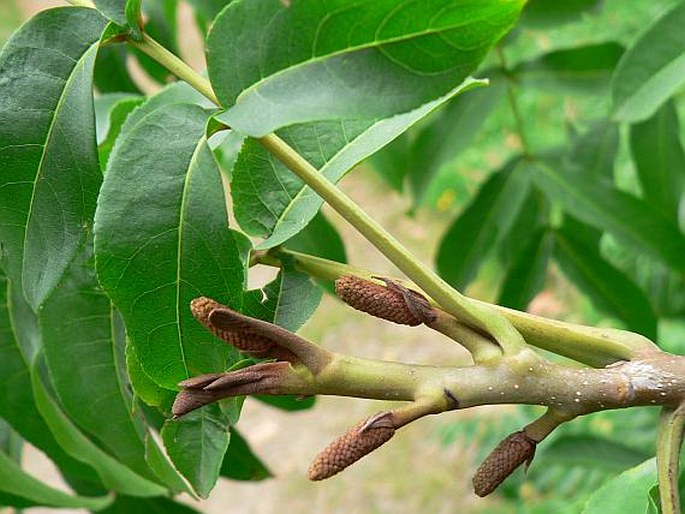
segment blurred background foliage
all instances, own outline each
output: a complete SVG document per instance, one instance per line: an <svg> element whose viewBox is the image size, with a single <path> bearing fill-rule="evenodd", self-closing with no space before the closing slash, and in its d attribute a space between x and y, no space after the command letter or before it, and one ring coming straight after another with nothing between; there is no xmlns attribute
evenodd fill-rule
<svg viewBox="0 0 685 514"><path fill-rule="evenodd" d="M652 202L683 231L682 187L685 165L682 148L685 101L682 88L651 119L632 125L612 121L611 82L622 56L649 24L681 2L674 0L576 0L560 3L544 0L531 0L518 27L492 52L476 76L490 78L491 86L462 95L375 155L346 180L343 186L360 193L360 204L381 199L384 186L396 191L391 200L409 217L429 224L424 231L439 235L434 258L445 279L476 297L558 318L590 324L624 327L654 337L664 349L682 355L685 343L685 284L682 273L603 229L568 215L574 211L544 190L517 186L511 177L531 172L530 158L567 170L581 170L574 180L601 180L613 189L650 199L642 174L658 165L670 169L672 184L681 184L675 212L662 202ZM470 502L463 512L541 513L581 512L588 497L606 481L652 456L657 412L645 409L596 414L567 425L543 444L529 473L518 472L502 486L494 499L483 503ZM473 448L471 469L507 434L522 427L539 412L533 406L484 411L433 427L429 438L447 449L457 446ZM99 60L124 64L120 78L113 82L109 73L97 79L101 111L116 104L123 118L140 102L132 95L157 89L170 80L167 72L142 55L129 56L118 46L101 53ZM192 62L201 63L203 58L179 36L192 20L178 19L177 2L147 1L150 33L170 48L188 54ZM45 3L4 0L0 1L0 44L20 24L22 16ZM224 2L192 1L199 34L205 33L212 18ZM329 307L327 300L306 331L321 335ZM9 431L0 426L0 444L10 455L17 452ZM352 254L360 253L337 217L331 216ZM216 151L218 159L235 154L221 145ZM112 141L103 140L100 150L105 160ZM302 237L291 247L307 248L307 237ZM327 227L319 240L336 240ZM261 466L253 477L264 478L270 472ZM667 161L659 164L648 160L657 153ZM393 228L402 228L401 221L385 220ZM389 452L374 458L393 460ZM388 467L385 472L413 473ZM334 316L326 322L345 324ZM358 505L358 512L376 512ZM369 175L372 170L386 185ZM454 258L455 246L463 257ZM431 494L451 494L448 489Z"/></svg>

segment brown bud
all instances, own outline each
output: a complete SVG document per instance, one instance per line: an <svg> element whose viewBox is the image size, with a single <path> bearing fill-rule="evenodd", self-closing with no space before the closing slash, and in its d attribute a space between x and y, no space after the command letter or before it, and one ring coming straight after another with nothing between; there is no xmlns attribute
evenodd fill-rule
<svg viewBox="0 0 685 514"><path fill-rule="evenodd" d="M272 349L276 345L273 341L264 336L252 333L247 329L243 327L232 329L224 328L220 328L210 322L210 314L217 309L226 309L226 307L212 299L204 297L194 299L191 303L191 311L194 317L207 328L218 337L232 345L241 352L259 354L266 352Z"/></svg>
<svg viewBox="0 0 685 514"><path fill-rule="evenodd" d="M355 276L347 275L336 280L336 293L344 302L356 309L372 315L395 323L416 326L422 323L430 323L435 320L436 316L435 312L424 296L419 293L387 279L383 279L386 283L386 287Z"/></svg>
<svg viewBox="0 0 685 514"><path fill-rule="evenodd" d="M477 470L473 478L474 491L478 496L483 497L491 493L517 468L526 461L527 467L533 460L537 443L522 431L518 431L508 436L494 449Z"/></svg>
<svg viewBox="0 0 685 514"><path fill-rule="evenodd" d="M391 413L379 413L356 426L338 438L316 456L308 472L308 479L315 481L326 479L338 473L391 439L395 432Z"/></svg>

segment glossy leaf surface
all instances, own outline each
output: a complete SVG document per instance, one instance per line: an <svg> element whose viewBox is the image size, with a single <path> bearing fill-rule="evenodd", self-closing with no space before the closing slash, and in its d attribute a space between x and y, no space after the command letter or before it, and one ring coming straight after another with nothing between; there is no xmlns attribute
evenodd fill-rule
<svg viewBox="0 0 685 514"><path fill-rule="evenodd" d="M203 136L207 115L201 108L193 105L176 104L161 107L139 121L113 153L100 196L96 217L95 240L97 271L101 283L122 314L138 358L146 375L163 387L174 389L180 380L206 372L223 371L233 362L236 353L227 345L214 337L191 317L189 306L191 299L205 295L238 309L241 305L244 279L244 261L234 233L228 229L223 190L218 169ZM132 211L137 216L128 218Z"/></svg>
<svg viewBox="0 0 685 514"><path fill-rule="evenodd" d="M82 242L91 222L101 178L95 144L95 126L92 95L92 77L98 41L107 23L94 9L66 7L40 12L16 32L0 53L0 109L3 119L0 130L0 241L3 247L3 265L9 277L17 284L21 284L34 310L40 305L57 283Z"/></svg>
<svg viewBox="0 0 685 514"><path fill-rule="evenodd" d="M488 0L472 3L431 0L398 4L393 0L366 0L359 2L306 0L285 4L277 0L258 0L250 2L234 2L218 16L210 33L207 44L209 77L221 103L229 110L218 118L229 125L252 136L261 136L288 125L312 121L339 119L377 120L414 109L445 94L474 72L493 44L509 30L517 18L523 2L516 0Z"/></svg>

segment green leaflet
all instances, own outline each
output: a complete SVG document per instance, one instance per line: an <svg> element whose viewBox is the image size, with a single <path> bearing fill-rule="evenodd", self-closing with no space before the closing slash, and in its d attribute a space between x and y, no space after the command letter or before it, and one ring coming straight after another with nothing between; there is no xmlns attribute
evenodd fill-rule
<svg viewBox="0 0 685 514"><path fill-rule="evenodd" d="M616 440L587 433L562 435L549 444L545 446L538 458L551 465L558 464L568 467L581 466L591 469L600 468L615 472L620 472L637 465L649 458L650 452L628 445Z"/></svg>
<svg viewBox="0 0 685 514"><path fill-rule="evenodd" d="M478 193L460 214L448 229L440 243L436 260L439 273L445 280L458 289L464 288L475 276L481 263L503 234L508 232L529 191L529 172L527 166L517 158L508 163L499 171L493 174L481 187Z"/></svg>
<svg viewBox="0 0 685 514"><path fill-rule="evenodd" d="M246 315L274 323L290 331L295 332L305 323L316 309L321 299L322 291L313 283L308 275L298 271L286 260L284 267L273 281L267 284L264 288L247 291L245 295L243 311Z"/></svg>
<svg viewBox="0 0 685 514"><path fill-rule="evenodd" d="M622 473L602 486L590 497L581 514L644 514L649 504L648 494L656 479L656 460L652 458Z"/></svg>
<svg viewBox="0 0 685 514"><path fill-rule="evenodd" d="M465 4L460 1L431 0L399 4L394 0L364 0L352 3L346 0L303 0L286 5L278 0L255 0L248 2L232 2L217 18L207 40L208 69L213 88L223 106L230 109L218 119L240 131L253 136L262 136L287 125L315 121L341 119L377 120L414 109L445 94L475 71L494 43L513 26L523 5L521 0L489 0Z"/></svg>
<svg viewBox="0 0 685 514"><path fill-rule="evenodd" d="M497 302L499 305L525 311L529 303L542 288L554 242L552 234L543 229L536 231L528 244L519 254L508 270L503 282L499 298Z"/></svg>
<svg viewBox="0 0 685 514"><path fill-rule="evenodd" d="M107 96L113 96L118 99L111 106L105 114L106 122L103 127L102 131L98 131L98 151L101 168L105 170L110 156L117 139L120 134L124 124L130 113L138 107L145 101L143 97L113 94ZM97 108L97 98L96 100L96 110Z"/></svg>
<svg viewBox="0 0 685 514"><path fill-rule="evenodd" d="M288 240L285 245L288 249L307 254L328 259L336 262L343 263L347 262L346 254L344 244L335 227L326 219L320 210L317 214L303 230L293 237ZM333 281L316 280L317 282L327 289L330 293L335 294Z"/></svg>
<svg viewBox="0 0 685 514"><path fill-rule="evenodd" d="M657 321L652 307L644 292L626 275L603 258L596 247L588 246L578 239L573 232L563 228L555 231L555 258L564 272L599 308L620 319L631 329L655 340L657 332Z"/></svg>
<svg viewBox="0 0 685 514"><path fill-rule="evenodd" d="M99 92L103 94L112 93L123 93L140 94L141 91L131 78L126 67L126 59L129 54L125 45L109 43L99 49L95 65L94 78L95 84Z"/></svg>
<svg viewBox="0 0 685 514"><path fill-rule="evenodd" d="M39 313L39 319L45 356L51 379L61 403L74 422L102 442L109 453L143 477L156 481L145 460L145 449L143 440L146 428L141 419L132 414L132 402L127 383L122 382L121 370L123 351L115 334L115 321L110 302L97 283L93 263L92 244L88 244L71 265L53 294L48 298Z"/></svg>
<svg viewBox="0 0 685 514"><path fill-rule="evenodd" d="M121 495L117 495L116 499L112 505L102 512L102 514L199 514L199 512L189 506L165 497L151 498L140 498Z"/></svg>
<svg viewBox="0 0 685 514"><path fill-rule="evenodd" d="M44 452L66 473L80 479L87 479L93 474L91 469L67 455L56 441L36 407L31 389L29 356L18 344L10 324L8 297L12 296L7 279L0 272L0 376L5 377L0 383L0 415L26 440Z"/></svg>
<svg viewBox="0 0 685 514"><path fill-rule="evenodd" d="M4 452L0 451L0 505L8 505L22 508L36 506L44 506L56 508L87 509L94 511L99 511L111 504L114 496L92 497L73 496L45 484L22 470L20 466L8 457Z"/></svg>
<svg viewBox="0 0 685 514"><path fill-rule="evenodd" d="M597 10L601 4L601 0L566 0L563 2L549 2L549 0L529 0L526 5L521 18L521 23L527 26L545 28L572 22L580 20L585 12Z"/></svg>
<svg viewBox="0 0 685 514"><path fill-rule="evenodd" d="M680 124L674 102L666 102L649 120L630 126L630 148L643 192L645 200L662 212L670 219L677 222L679 206L685 192L685 154L680 138Z"/></svg>
<svg viewBox="0 0 685 514"><path fill-rule="evenodd" d="M674 223L666 218L644 201L614 188L604 181L595 181L579 180L577 174L571 173L564 166L552 161L539 161L531 166L533 178L537 186L550 198L558 202L568 213L584 222L611 233L625 244L658 259L675 271L681 274L685 273L685 262L682 258L685 253L685 238Z"/></svg>
<svg viewBox="0 0 685 514"><path fill-rule="evenodd" d="M228 225L221 179L213 157L203 137L207 114L201 107L185 104L162 106L139 121L114 150L98 202L95 227L96 266L100 282L121 313L144 373L163 388L175 389L178 382L188 377L208 372L225 370L235 359L236 353L193 319L189 307L190 301L199 296L208 296L240 310L245 272L244 253Z"/></svg>
<svg viewBox="0 0 685 514"><path fill-rule="evenodd" d="M231 185L235 215L242 229L251 234L268 238L257 247L263 250L278 245L299 232L313 218L323 202L319 196L265 149L255 139L247 139L234 166ZM446 95L415 110L376 122L365 120L351 120L347 119L296 125L282 130L279 135L291 145L333 183L337 182L353 167L391 141L455 95L480 83L469 79Z"/></svg>
<svg viewBox="0 0 685 514"><path fill-rule="evenodd" d="M572 145L563 162L569 166L576 175L588 181L601 181L611 185L614 181L614 166L619 144L619 134L618 125L607 120L601 119L591 124L582 134L574 136Z"/></svg>
<svg viewBox="0 0 685 514"><path fill-rule="evenodd" d="M682 35L683 27L685 23L685 5L681 2L645 30L623 56L615 71L612 82L613 115L617 120L632 122L641 121L651 116L685 81L685 39Z"/></svg>
<svg viewBox="0 0 685 514"><path fill-rule="evenodd" d="M96 8L106 17L119 25L125 26L127 22L125 10L127 0L94 0Z"/></svg>
<svg viewBox="0 0 685 514"><path fill-rule="evenodd" d="M247 442L238 431L232 428L230 434L230 442L221 467L221 476L235 480L252 481L260 481L269 478L273 476L269 470L259 459L253 452Z"/></svg>
<svg viewBox="0 0 685 514"><path fill-rule="evenodd" d="M206 498L215 485L219 475L224 456L228 447L230 438L228 422L217 404L213 404L194 411L176 420L168 420L162 429L161 434L169 455L175 466L186 478L200 497Z"/></svg>
<svg viewBox="0 0 685 514"><path fill-rule="evenodd" d="M51 397L42 380L38 367L35 363L31 371L31 380L36 406L45 420L53 434L65 451L75 458L92 466L106 487L111 490L135 496L158 496L166 493L166 488L150 481L133 472L117 460L103 451L79 431Z"/></svg>
<svg viewBox="0 0 685 514"><path fill-rule="evenodd" d="M2 265L15 284L21 284L32 307L36 309L50 293L80 246L91 222L101 178L96 151L92 92L93 68L99 39L107 23L94 9L66 7L41 12L26 23L13 36L0 53L0 113L3 119L0 130L0 242L3 247Z"/></svg>
<svg viewBox="0 0 685 514"><path fill-rule="evenodd" d="M620 43L608 42L553 51L533 60L519 64L512 70L518 83L524 87L537 88L547 91L574 94L582 93L587 94L606 94L613 71L624 50Z"/></svg>

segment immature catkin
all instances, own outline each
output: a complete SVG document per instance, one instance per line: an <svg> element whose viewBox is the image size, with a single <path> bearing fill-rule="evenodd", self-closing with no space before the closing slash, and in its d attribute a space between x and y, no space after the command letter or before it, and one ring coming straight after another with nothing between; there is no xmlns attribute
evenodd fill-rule
<svg viewBox="0 0 685 514"><path fill-rule="evenodd" d="M530 463L535 455L536 443L521 430L508 436L494 449L477 470L473 478L474 491L478 496L483 497L491 493L517 468L524 462Z"/></svg>
<svg viewBox="0 0 685 514"><path fill-rule="evenodd" d="M227 308L212 299L204 297L193 299L191 305L191 311L193 315L197 320L218 337L232 345L241 352L250 353L262 353L272 349L275 345L273 341L261 335L251 333L244 329L231 330L218 328L209 321L210 314L214 309Z"/></svg>
<svg viewBox="0 0 685 514"><path fill-rule="evenodd" d="M335 284L337 296L353 308L392 322L411 326L415 326L435 320L435 314L425 298L418 293L397 285L393 287L383 286L355 276L347 275L336 280Z"/></svg>
<svg viewBox="0 0 685 514"><path fill-rule="evenodd" d="M326 479L338 473L391 439L395 432L394 428L387 426L369 427L363 430L361 429L369 421L365 420L338 438L316 456L309 469L308 474L309 479L315 481Z"/></svg>

